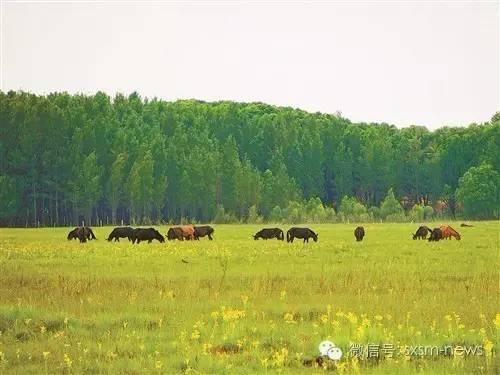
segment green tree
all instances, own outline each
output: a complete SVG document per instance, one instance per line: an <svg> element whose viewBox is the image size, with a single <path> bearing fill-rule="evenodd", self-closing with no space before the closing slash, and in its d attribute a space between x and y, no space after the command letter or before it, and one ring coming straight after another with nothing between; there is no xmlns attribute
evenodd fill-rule
<svg viewBox="0 0 500 375"><path fill-rule="evenodd" d="M77 169L77 183L79 187L77 200L79 208L84 215L86 221L90 226L91 220L92 211L102 193L100 181L101 179L102 168L97 163L97 158L95 152L91 152L88 156L83 159L82 165L76 167Z"/></svg>
<svg viewBox="0 0 500 375"><path fill-rule="evenodd" d="M254 168L249 160L244 160L240 168L236 171L235 182L236 206L236 212L241 219L243 217L248 213L251 206L259 207L260 206L262 190L262 180L258 171Z"/></svg>
<svg viewBox="0 0 500 375"><path fill-rule="evenodd" d="M414 205L409 214L412 221L418 222L422 222L424 219L424 207L420 205Z"/></svg>
<svg viewBox="0 0 500 375"><path fill-rule="evenodd" d="M269 216L269 221L273 223L279 223L281 222L283 218L283 214L282 210L279 206L275 206L271 211L270 215Z"/></svg>
<svg viewBox="0 0 500 375"><path fill-rule="evenodd" d="M464 212L468 217L482 219L494 217L498 217L500 210L500 177L498 172L489 164L484 163L476 167L471 167L459 180L458 188L456 192L456 196L459 201L463 203Z"/></svg>
<svg viewBox="0 0 500 375"><path fill-rule="evenodd" d="M0 219L7 219L16 216L19 208L19 198L17 190L15 184L14 180L8 176L0 175Z"/></svg>
<svg viewBox="0 0 500 375"><path fill-rule="evenodd" d="M290 201L301 207L292 220L329 220L321 216L363 221L380 218L376 205L380 205L388 188L392 186L396 195L404 198L405 209L416 205L424 206L424 220L429 217L430 204L442 207L440 200L444 202L453 217L456 206L455 194L461 177L472 168L487 162L498 174L500 167L500 115L494 114L489 122L457 128L447 127L430 132L425 127L413 126L402 129L383 123L353 123L342 116L307 112L298 109L278 107L263 103L207 102L195 100L166 101L141 97L137 92L127 96L118 94L113 98L102 92L91 95L56 93L37 95L20 91L0 92L0 176L4 176L4 203L15 185L15 205L8 204L0 218L0 225L67 225L82 219L96 221L103 217L131 216L138 221L212 220L218 204L223 204L232 219L246 220L252 205L268 220L275 206L279 206L284 217ZM358 202L334 216L325 206L328 201L340 204L343 196L357 197ZM316 197L320 199L325 213L313 214L309 203ZM385 216L385 220L404 220L404 215L398 208ZM293 203L290 210L299 208ZM367 214L366 206L372 206Z"/></svg>
<svg viewBox="0 0 500 375"><path fill-rule="evenodd" d="M262 218L258 213L257 207L254 205L253 205L249 208L247 222L250 223L260 223L262 222Z"/></svg>
<svg viewBox="0 0 500 375"><path fill-rule="evenodd" d="M220 164L220 173L221 189L220 200L223 206L228 210L232 212L235 212L237 208L237 184L238 172L241 168L241 165L238 154L238 149L234 138L229 136L222 147Z"/></svg>
<svg viewBox="0 0 500 375"><path fill-rule="evenodd" d="M108 184L108 200L110 204L112 217L112 223L116 225L116 215L118 207L124 198L124 187L125 169L127 158L125 154L121 153L116 158L112 165L111 169L111 173L109 177Z"/></svg>
<svg viewBox="0 0 500 375"><path fill-rule="evenodd" d="M385 198L382 202L380 208L380 214L383 219L390 220L396 218L398 222L402 216L400 215L404 215L404 211L399 201L396 199L392 188L390 188Z"/></svg>
<svg viewBox="0 0 500 375"><path fill-rule="evenodd" d="M339 213L342 217L344 221L357 221L361 220L366 219L367 212L367 208L360 202L356 198L352 197L344 196L342 199L339 209Z"/></svg>

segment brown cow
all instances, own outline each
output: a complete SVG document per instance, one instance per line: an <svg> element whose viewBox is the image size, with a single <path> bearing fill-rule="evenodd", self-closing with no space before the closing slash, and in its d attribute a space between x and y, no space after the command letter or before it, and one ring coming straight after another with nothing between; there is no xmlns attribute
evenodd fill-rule
<svg viewBox="0 0 500 375"><path fill-rule="evenodd" d="M448 225L441 225L440 228L442 232L443 235L443 239L451 239L452 236L458 240L460 240L461 239L460 234L450 226Z"/></svg>
<svg viewBox="0 0 500 375"><path fill-rule="evenodd" d="M195 230L193 226L194 225L182 225L184 226L179 226L170 228L167 233L167 239L170 240L178 239L179 240L194 240L195 238Z"/></svg>

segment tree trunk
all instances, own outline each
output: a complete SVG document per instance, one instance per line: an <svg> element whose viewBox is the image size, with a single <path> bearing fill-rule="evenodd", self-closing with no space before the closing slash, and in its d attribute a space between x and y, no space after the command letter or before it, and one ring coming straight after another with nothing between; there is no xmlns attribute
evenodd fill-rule
<svg viewBox="0 0 500 375"><path fill-rule="evenodd" d="M36 226L37 222L37 207L36 192L36 188L34 180L32 183L33 197L33 206L34 214L33 212L34 217L34 221L33 225Z"/></svg>
<svg viewBox="0 0 500 375"><path fill-rule="evenodd" d="M58 195L58 191L56 188L55 195L55 217L56 225L60 225L59 220L59 206Z"/></svg>

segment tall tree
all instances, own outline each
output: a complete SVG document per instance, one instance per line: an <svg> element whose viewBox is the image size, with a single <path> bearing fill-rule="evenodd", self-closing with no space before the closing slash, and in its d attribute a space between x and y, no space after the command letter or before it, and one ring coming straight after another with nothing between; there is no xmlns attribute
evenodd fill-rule
<svg viewBox="0 0 500 375"><path fill-rule="evenodd" d="M500 215L500 176L498 172L494 170L490 164L483 163L477 167L471 167L459 180L459 185L456 194L457 199L463 203L464 213L469 217L483 219Z"/></svg>

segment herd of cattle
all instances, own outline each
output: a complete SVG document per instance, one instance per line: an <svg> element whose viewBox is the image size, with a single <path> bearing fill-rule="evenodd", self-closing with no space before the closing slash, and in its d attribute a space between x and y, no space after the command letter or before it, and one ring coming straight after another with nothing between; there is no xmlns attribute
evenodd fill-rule
<svg viewBox="0 0 500 375"><path fill-rule="evenodd" d="M428 241L438 241L444 239L451 239L453 236L456 240L460 240L461 238L459 233L449 225L442 225L438 228L431 229L426 226L420 226L417 230L415 234L413 235L413 239L426 239L428 234L430 234Z"/></svg>
<svg viewBox="0 0 500 375"><path fill-rule="evenodd" d="M139 243L144 240L150 243L154 240L161 242L165 242L165 238L160 232L153 228L144 228L118 227L113 229L108 237L107 241L119 241L120 238L126 238L133 243ZM210 226L180 225L182 226L170 227L165 237L169 240L198 240L202 237L206 236L211 240L213 239L214 229ZM460 241L460 234L449 225L442 225L438 228L431 229L426 226L420 226L413 235L413 239L426 239L428 234L430 234L428 241L438 241L442 239L450 239L453 237ZM319 235L309 228L293 227L287 231L286 236L287 242L293 242L295 238L303 239L304 244L312 239L317 243ZM74 229L70 231L67 237L68 240L77 239L82 243L97 238L90 227L82 226ZM254 240L262 239L266 240L275 238L283 241L285 238L283 230L279 228L264 228L253 235ZM365 235L365 228L359 225L354 231L354 235L357 241L362 241ZM462 226L469 226L463 223Z"/></svg>

